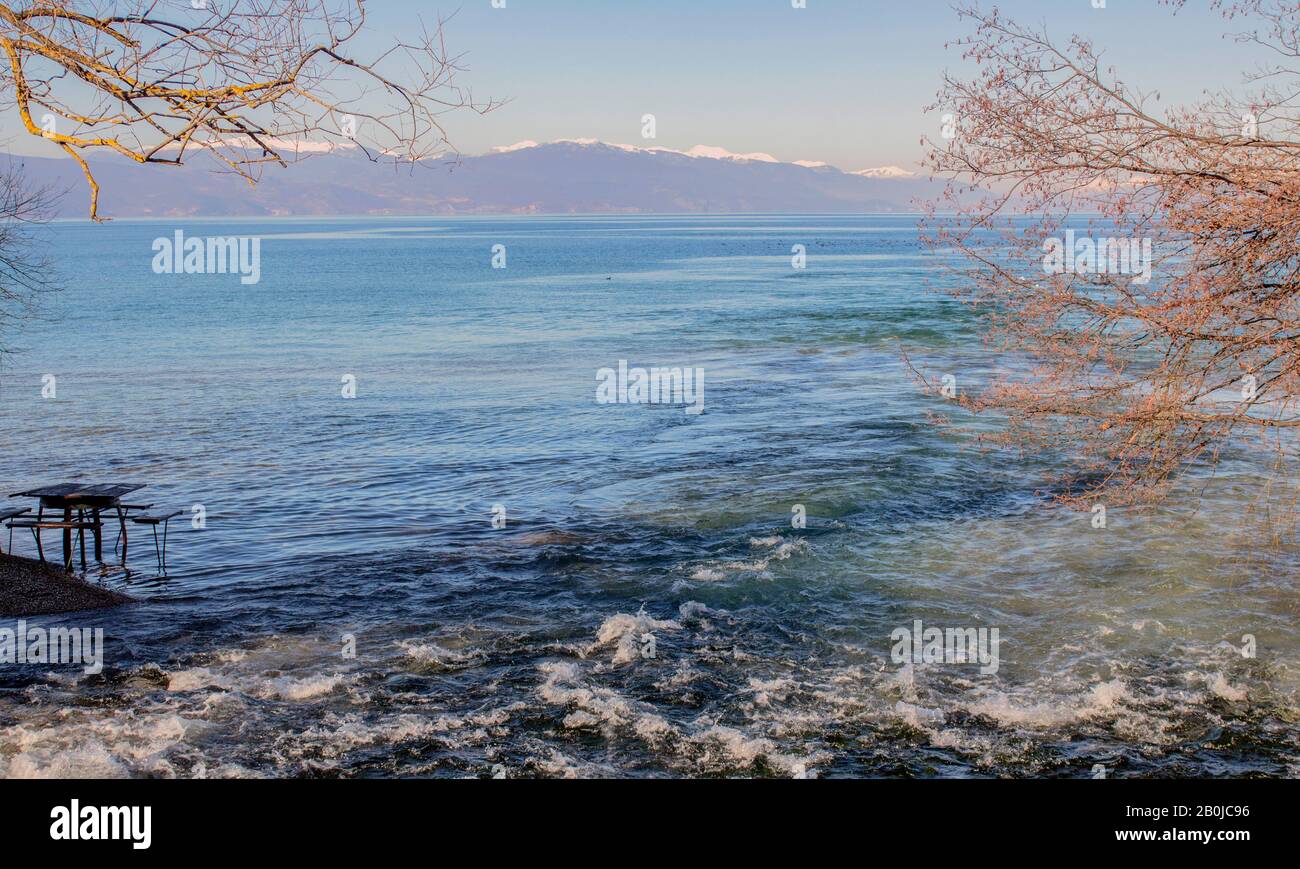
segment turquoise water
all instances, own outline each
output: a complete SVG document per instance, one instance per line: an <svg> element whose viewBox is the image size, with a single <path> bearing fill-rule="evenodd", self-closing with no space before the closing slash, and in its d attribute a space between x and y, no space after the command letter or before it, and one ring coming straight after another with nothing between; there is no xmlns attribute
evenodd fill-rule
<svg viewBox="0 0 1300 869"><path fill-rule="evenodd" d="M139 596L138 605L32 621L106 629L105 673L69 666L0 668L0 772L9 775L821 776L1039 776L1222 775L1297 774L1297 599L1292 551L1259 549L1239 530L1260 474L1248 452L1230 457L1197 511L1110 512L1107 527L1046 505L1038 489L1049 466L972 449L963 435L930 424L943 402L919 391L900 355L970 386L1006 362L987 352L970 310L932 291L948 279L906 216L570 217L60 223L45 229L67 288L18 336L0 374L3 492L68 479L145 481L139 500L206 512L206 528L173 527L167 579L155 575L151 540L133 537L130 572L92 569L91 578ZM260 237L261 282L247 287L234 275L155 275L152 242L181 228L187 235ZM704 369L705 413L668 406L596 403L597 371L620 364ZM892 661L890 633L919 619L927 625L1000 629L1000 668ZM806 245L807 269L792 269L791 247ZM493 246L505 245L507 268L493 269ZM1256 638L1258 657L1242 657L1243 635ZM56 376L56 398L40 396L46 374Z"/></svg>

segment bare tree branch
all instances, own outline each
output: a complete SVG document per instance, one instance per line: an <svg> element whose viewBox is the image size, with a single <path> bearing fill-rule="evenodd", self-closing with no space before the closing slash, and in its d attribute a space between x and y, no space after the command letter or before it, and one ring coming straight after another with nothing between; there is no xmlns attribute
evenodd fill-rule
<svg viewBox="0 0 1300 869"><path fill-rule="evenodd" d="M1017 447L1056 450L1070 458L1074 472L1063 498L1081 505L1101 496L1122 504L1157 497L1192 466L1215 463L1225 445L1239 436L1266 433L1273 447L1295 453L1291 430L1300 427L1300 191L1300 5L1278 0L1244 0L1216 4L1229 20L1257 24L1237 39L1267 48L1271 62L1246 78L1249 94L1220 94L1197 106L1158 110L1159 95L1136 90L1103 65L1093 45L1078 36L1059 46L1048 35L967 3L957 8L974 32L956 44L979 71L971 80L947 75L934 110L950 115L955 136L930 144L930 168L949 183L944 197L930 204L927 237L936 249L955 250L965 262L969 300L987 312L997 346L1021 360L1019 370L960 400L969 410L1005 415L1006 430L985 439ZM1046 270L1045 254L1069 227L1082 223L1081 236L1151 242L1150 283L1107 267L1105 251L1088 269Z"/></svg>
<svg viewBox="0 0 1300 869"><path fill-rule="evenodd" d="M98 219L98 186L83 154L104 149L140 163L182 164L195 150L213 155L224 167L255 183L266 163L285 164L327 147L359 147L370 159L412 163L450 149L442 118L454 110L490 111L497 103L477 101L455 81L462 59L448 54L442 35L445 18L365 58L355 53L367 24L364 0L205 0L199 10L187 2L154 0L39 0L0 4L0 48L8 62L0 66L0 86L12 98L26 131L58 144L81 165L91 189L90 217Z"/></svg>

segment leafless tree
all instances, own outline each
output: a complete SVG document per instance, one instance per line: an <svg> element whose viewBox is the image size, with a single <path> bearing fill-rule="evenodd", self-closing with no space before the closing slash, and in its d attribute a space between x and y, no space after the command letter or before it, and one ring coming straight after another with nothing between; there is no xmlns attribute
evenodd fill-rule
<svg viewBox="0 0 1300 869"><path fill-rule="evenodd" d="M1017 448L1057 450L1072 466L1063 499L1082 507L1101 497L1120 504L1156 500L1191 468L1217 466L1224 446L1243 439L1262 442L1289 460L1295 458L1300 420L1300 113L1295 96L1300 80L1300 5L1290 0L1239 0L1216 3L1242 43L1256 46L1266 67L1247 77L1248 93L1218 93L1199 105L1161 109L1157 99L1100 62L1100 51L1081 36L1057 43L1042 29L1020 25L997 11L963 3L957 10L974 31L958 43L976 74L946 77L936 109L949 118L951 135L933 145L929 161L936 175L949 179L947 196L932 206L930 239L940 251L955 251L967 267L962 285L991 318L998 346L1025 364L982 391L958 398L971 411L994 414L1006 423L991 439ZM1147 269L1141 277L1116 266L1141 254Z"/></svg>
<svg viewBox="0 0 1300 869"><path fill-rule="evenodd" d="M32 188L25 182L19 165L0 166L0 352L6 351L4 336L10 333L12 324L32 314L43 296L57 288L53 269L42 242L33 231L35 225L49 218L58 195L47 188Z"/></svg>
<svg viewBox="0 0 1300 869"><path fill-rule="evenodd" d="M254 183L267 164L285 164L332 145L356 146L374 160L417 161L450 149L442 119L457 109L491 110L493 101L479 102L456 82L461 60L445 49L442 17L430 26L417 22L402 39L361 55L367 24L365 0L35 0L0 4L0 44L7 62L0 65L0 85L28 132L57 144L82 167L91 190L90 216L97 220L99 186L85 154L103 150L140 163L180 164L196 151L212 155L226 168Z"/></svg>

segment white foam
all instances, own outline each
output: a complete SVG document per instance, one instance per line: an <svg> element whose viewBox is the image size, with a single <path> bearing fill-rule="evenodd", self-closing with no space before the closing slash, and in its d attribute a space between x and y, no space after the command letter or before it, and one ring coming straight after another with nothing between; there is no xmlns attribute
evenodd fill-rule
<svg viewBox="0 0 1300 869"><path fill-rule="evenodd" d="M567 779L585 779L615 777L618 773L611 767L582 762L553 748L547 748L544 757L531 757L525 762L546 775Z"/></svg>
<svg viewBox="0 0 1300 869"><path fill-rule="evenodd" d="M815 777L815 773L810 773L809 766L810 759L779 752L769 739L749 737L737 729L719 725L715 725L692 737L690 741L705 750L702 762L705 766L740 767L753 767L760 759L773 768L796 778Z"/></svg>
<svg viewBox="0 0 1300 869"><path fill-rule="evenodd" d="M759 558L709 562L695 567L689 576L691 580L702 582L717 582L725 579L728 572L751 573L765 573L773 562L784 562L796 554L808 551L807 542L800 538L788 540L779 536L751 538L749 542L752 548L769 550L764 556Z"/></svg>
<svg viewBox="0 0 1300 869"><path fill-rule="evenodd" d="M564 725L571 729L599 728L604 729L627 729L644 739L655 741L676 733L676 729L666 720L653 712L649 706L623 697L611 689L583 684L581 672L575 664L567 662L547 662L539 666L545 680L537 692L547 703L574 708L564 719Z"/></svg>
<svg viewBox="0 0 1300 869"><path fill-rule="evenodd" d="M1120 678L1099 683L1083 694L1052 700L1024 703L1003 693L996 693L968 705L967 709L973 714L986 716L1002 724L1035 728L1054 728L1084 720L1113 716L1119 709L1122 702L1130 696L1127 687Z"/></svg>
<svg viewBox="0 0 1300 869"><path fill-rule="evenodd" d="M683 622L687 623L701 621L712 612L706 604L696 601L689 601L679 606L679 616Z"/></svg>
<svg viewBox="0 0 1300 869"><path fill-rule="evenodd" d="M414 640L401 640L395 644L405 657L420 666L433 668L452 669L472 664L482 659L482 653L476 650L456 650L446 648L434 642L418 642Z"/></svg>
<svg viewBox="0 0 1300 869"><path fill-rule="evenodd" d="M94 710L71 711L36 728L14 727L7 734L6 747L18 749L4 769L3 776L15 778L120 778L142 773L163 777L175 777L178 773L165 754L186 740L194 731L204 729L207 725L166 710L158 714L116 710L103 717L88 717Z"/></svg>
<svg viewBox="0 0 1300 869"><path fill-rule="evenodd" d="M683 629L679 623L669 620L657 620L647 615L643 608L637 615L617 614L606 619L598 631L594 643L586 649L586 654L591 654L612 643L617 643L612 663L615 665L625 664L641 658L643 638L655 631L677 631Z"/></svg>
<svg viewBox="0 0 1300 869"><path fill-rule="evenodd" d="M10 759L4 773L6 778L25 779L101 778L127 778L130 772L108 748L99 743L86 743L81 746L64 750L21 753Z"/></svg>
<svg viewBox="0 0 1300 869"><path fill-rule="evenodd" d="M1212 679L1208 680L1208 687L1212 693L1223 699L1234 702L1240 702L1247 699L1248 693L1246 689L1237 687L1230 684L1222 673L1216 673Z"/></svg>
<svg viewBox="0 0 1300 869"><path fill-rule="evenodd" d="M274 698L293 701L300 701L312 699L333 693L340 685L346 683L346 677L341 674L336 673L327 675L324 674L297 679L289 677L280 677L264 681L258 687L259 696L269 699Z"/></svg>
<svg viewBox="0 0 1300 869"><path fill-rule="evenodd" d="M233 686L231 680L221 675L214 673L208 668L196 667L167 674L168 682L167 691L184 692L201 690L211 688L229 689Z"/></svg>
<svg viewBox="0 0 1300 869"><path fill-rule="evenodd" d="M775 698L778 702L785 700L787 696L798 688L799 684L792 679L780 678L766 681L751 676L748 680L748 688L754 695L754 703L760 706L769 706Z"/></svg>

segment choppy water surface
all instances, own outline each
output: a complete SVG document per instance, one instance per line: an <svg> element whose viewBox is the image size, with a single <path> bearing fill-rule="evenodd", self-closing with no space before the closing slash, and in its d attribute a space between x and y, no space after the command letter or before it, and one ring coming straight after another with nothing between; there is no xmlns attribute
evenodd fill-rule
<svg viewBox="0 0 1300 869"><path fill-rule="evenodd" d="M969 311L927 291L939 265L919 249L911 217L788 217L460 219L61 224L48 229L69 289L49 307L56 319L28 327L0 376L3 492L68 478L147 481L141 500L207 510L208 528L174 533L169 580L152 576L152 545L137 535L130 578L113 570L98 579L138 594L138 605L31 621L106 629L108 667L97 677L73 667L4 667L0 683L0 774L113 776L1088 776L1099 763L1113 775L1297 775L1297 595L1292 551L1259 551L1239 532L1260 473L1247 452L1231 459L1197 512L1110 513L1105 531L1081 515L1046 509L1034 490L1043 469L1009 456L986 455L926 422L937 403L919 392L900 360L900 346L929 367L975 381L991 365ZM153 275L151 243L180 227L190 234L261 236L262 282L243 287L235 277ZM706 412L595 403L596 371L625 359L634 365L703 367ZM889 633L918 619L931 626L998 627L1002 667L894 664ZM57 375L57 400L41 399L42 374ZM807 245L808 269L791 269L793 244ZM508 269L490 268L494 244L506 245ZM356 376L357 399L341 398L341 377ZM791 527L794 505L807 508L807 529ZM1245 634L1256 637L1258 657L1240 655ZM342 635L356 636L356 658L342 655ZM492 528L495 504L506 506L506 528Z"/></svg>

